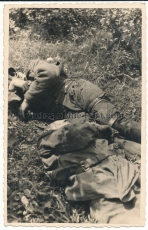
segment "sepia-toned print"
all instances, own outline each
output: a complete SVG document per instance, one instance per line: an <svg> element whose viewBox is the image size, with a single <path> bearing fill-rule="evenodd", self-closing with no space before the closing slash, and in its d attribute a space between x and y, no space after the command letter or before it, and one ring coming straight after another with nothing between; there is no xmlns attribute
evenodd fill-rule
<svg viewBox="0 0 148 230"><path fill-rule="evenodd" d="M143 226L145 222L145 137L145 86L146 82L145 39L145 4L138 3L120 3L97 4L93 3L45 4L27 4L6 5L4 10L5 32L4 30L5 48L5 76L4 80L5 94L5 187L4 191L5 205L5 225L18 226L72 226L76 227L109 226Z"/></svg>

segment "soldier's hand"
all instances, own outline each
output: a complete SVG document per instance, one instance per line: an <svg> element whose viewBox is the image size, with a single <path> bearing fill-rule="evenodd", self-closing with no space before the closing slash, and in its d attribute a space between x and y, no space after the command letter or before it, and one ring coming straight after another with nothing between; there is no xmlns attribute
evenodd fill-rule
<svg viewBox="0 0 148 230"><path fill-rule="evenodd" d="M24 93L28 90L28 86L27 82L22 79L20 79L16 78L12 80L9 86L9 91L13 91L18 88L21 89L22 89L23 94Z"/></svg>
<svg viewBox="0 0 148 230"><path fill-rule="evenodd" d="M18 113L19 111L19 116L21 119L25 119L25 113L28 111L29 107L29 103L25 98L24 100L19 108Z"/></svg>

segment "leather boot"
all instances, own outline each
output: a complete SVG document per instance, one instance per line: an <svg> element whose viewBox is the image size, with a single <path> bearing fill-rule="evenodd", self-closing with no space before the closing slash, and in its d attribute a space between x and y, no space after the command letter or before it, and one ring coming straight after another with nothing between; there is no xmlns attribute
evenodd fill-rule
<svg viewBox="0 0 148 230"><path fill-rule="evenodd" d="M116 129L119 133L121 136L125 137L125 139L139 143L141 143L141 123L139 123L128 118L127 119L125 118L120 118L122 119L118 119L113 123L112 128Z"/></svg>

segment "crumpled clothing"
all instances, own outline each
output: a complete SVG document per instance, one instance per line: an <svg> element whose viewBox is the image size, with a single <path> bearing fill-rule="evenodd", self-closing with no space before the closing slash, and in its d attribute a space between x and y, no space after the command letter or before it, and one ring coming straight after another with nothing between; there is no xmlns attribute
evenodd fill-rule
<svg viewBox="0 0 148 230"><path fill-rule="evenodd" d="M67 122L63 121L56 121L49 126L48 131L39 138L37 146L39 154L46 170L51 177L60 184L66 185L68 178L76 172L78 168L82 169L78 171L84 172L81 167L82 162L85 162L87 158L91 158L92 161L96 161L98 162L110 155L115 154L115 151L108 145L108 141L109 140L114 130L107 126L101 126L95 123L91 123L87 122L85 123L71 124ZM105 138L105 137L109 139L107 140L103 139L97 139L100 138ZM60 128L58 130L58 124Z"/></svg>
<svg viewBox="0 0 148 230"><path fill-rule="evenodd" d="M82 149L89 145L92 141L93 142L99 138L105 138L109 140L114 132L114 130L107 125L102 126L97 124L93 122L87 122L83 123L75 123L71 124L69 123L65 123L66 125L63 126L58 129L48 129L48 131L41 136L38 141L38 147L39 151L40 149L44 150L45 147L48 147L48 149L54 149L54 152L62 152L64 153L76 151L80 149ZM42 154L39 155L43 155L43 152ZM58 122L60 121L55 121ZM63 122L64 123L64 119Z"/></svg>
<svg viewBox="0 0 148 230"><path fill-rule="evenodd" d="M114 224L119 224L126 225L124 224L130 225L139 224L140 222L140 193L138 192L136 192L136 196L129 202L124 203L122 202L118 199L112 199L102 198L94 200L89 202L90 212L90 214L91 218L95 219L98 223L103 224L101 223Z"/></svg>
<svg viewBox="0 0 148 230"><path fill-rule="evenodd" d="M139 207L136 206L137 202L137 196L135 188L140 191L140 184L138 184L139 174L139 167L135 164L133 164L125 159L126 151L132 151L134 148L140 156L140 145L136 143L133 148L128 148L135 143L115 138L116 142L109 144L108 140L102 138L106 136L109 131L109 126L103 126L93 123L75 124L68 124L64 125L64 121L60 121L58 130L58 125L53 125L49 126L48 131L39 138L38 145L38 151L47 173L54 181L65 188L65 194L68 201L87 201L89 205L91 217L96 219L100 223L129 223L134 212L138 221L139 215ZM125 155L119 154L125 149ZM126 217L125 222L123 217ZM111 131L110 136L113 135ZM59 124L56 121L55 124Z"/></svg>
<svg viewBox="0 0 148 230"><path fill-rule="evenodd" d="M64 182L63 184L68 182L71 185L65 189L68 200L84 200L95 199L101 196L108 198L118 198L123 201L125 200L128 193L132 198L134 195L131 189L133 185L137 180L139 176L139 171L137 167L121 157L118 153L118 149L114 149L113 144L109 145L108 140L102 139L98 139L108 135L108 137L112 135L112 129L107 126L103 126L93 123L87 122L83 124L68 124L56 130L50 130L41 136L38 142L38 150L43 163L44 163L46 169L54 180L60 183ZM82 162L84 163L89 159L97 165L92 167L86 172L76 173L77 168L81 167Z"/></svg>
<svg viewBox="0 0 148 230"><path fill-rule="evenodd" d="M131 200L136 196L132 188L137 180L139 176L139 171L137 166L131 163L124 159L120 156L110 156L105 159L100 163L98 165L91 168L87 171L80 174L71 176L68 181L70 185L66 187L65 192L66 196L68 200L78 201L82 201L91 200L103 197L110 199L118 198L123 202L127 202Z"/></svg>
<svg viewBox="0 0 148 230"><path fill-rule="evenodd" d="M111 155L116 154L113 150L109 148L107 140L97 140L93 143L90 143L89 146L88 146L83 149L77 150L71 153L63 154L59 156L58 157L56 152L52 156L48 157L47 158L47 152L44 153L46 156L43 157L42 155L41 159L44 164L44 169L45 167L46 171L54 181L63 186L64 186L68 185L68 181L70 176L77 174L83 173L84 171L82 167L83 164L85 168L93 164L93 162L100 162L104 159ZM100 146L101 142L102 144L101 149ZM99 153L98 155L98 151L99 149ZM105 147L108 146L107 148Z"/></svg>

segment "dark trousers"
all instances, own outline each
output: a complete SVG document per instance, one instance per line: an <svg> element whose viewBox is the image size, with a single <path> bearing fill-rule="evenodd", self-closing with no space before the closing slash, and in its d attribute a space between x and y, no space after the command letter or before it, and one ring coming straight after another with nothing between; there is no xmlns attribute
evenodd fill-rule
<svg viewBox="0 0 148 230"><path fill-rule="evenodd" d="M91 119L93 119L98 123L103 125L104 124L108 124L118 131L121 136L125 137L125 139L141 143L141 124L137 122L132 120L128 117L124 117L115 107L110 101L103 91L96 85L90 82L83 79L81 79L71 83L67 90L66 95L66 99L63 105L69 108L69 106L71 110L78 111L78 108L85 112L90 114Z"/></svg>

